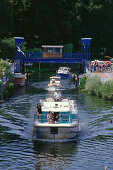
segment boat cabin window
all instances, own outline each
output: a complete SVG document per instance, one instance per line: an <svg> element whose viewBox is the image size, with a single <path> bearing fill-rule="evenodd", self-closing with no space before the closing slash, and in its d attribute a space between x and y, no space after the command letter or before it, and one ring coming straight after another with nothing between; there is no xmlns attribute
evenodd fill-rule
<svg viewBox="0 0 113 170"><path fill-rule="evenodd" d="M46 45L42 45L43 57L46 58L52 58L50 57L54 58L59 57L57 58L62 57L62 52L63 46L53 46L55 45L50 46Z"/></svg>
<svg viewBox="0 0 113 170"><path fill-rule="evenodd" d="M61 78L59 77L50 77L51 82L52 80L59 81L60 81Z"/></svg>
<svg viewBox="0 0 113 170"><path fill-rule="evenodd" d="M55 78L57 82L58 80L59 82L60 78Z"/></svg>
<svg viewBox="0 0 113 170"><path fill-rule="evenodd" d="M53 49L49 48L48 49L48 53L52 53L53 51Z"/></svg>
<svg viewBox="0 0 113 170"><path fill-rule="evenodd" d="M61 114L61 119L62 123L66 123L69 122L69 118L68 114L64 113Z"/></svg>
<svg viewBox="0 0 113 170"><path fill-rule="evenodd" d="M53 122L56 123L68 123L74 121L78 119L77 114L71 114L68 112L52 112L53 114L52 113L53 117ZM43 123L48 121L47 118L47 116L48 112L43 112L41 116L41 118L40 122ZM38 116L35 118L38 119Z"/></svg>

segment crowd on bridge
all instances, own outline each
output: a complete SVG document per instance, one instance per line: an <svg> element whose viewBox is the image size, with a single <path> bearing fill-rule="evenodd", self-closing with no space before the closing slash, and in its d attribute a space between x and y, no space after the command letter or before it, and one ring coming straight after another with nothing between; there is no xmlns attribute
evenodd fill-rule
<svg viewBox="0 0 113 170"><path fill-rule="evenodd" d="M91 62L91 72L100 72L108 70L112 70L113 68L113 63L110 61L102 61L98 60L94 60L92 61Z"/></svg>

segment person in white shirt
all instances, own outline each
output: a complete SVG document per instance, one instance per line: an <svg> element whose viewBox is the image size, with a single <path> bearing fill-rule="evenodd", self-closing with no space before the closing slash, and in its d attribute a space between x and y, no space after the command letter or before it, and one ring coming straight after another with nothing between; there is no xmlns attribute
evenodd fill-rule
<svg viewBox="0 0 113 170"><path fill-rule="evenodd" d="M61 94L59 90L57 89L54 94L54 97L55 101L60 101L61 99Z"/></svg>
<svg viewBox="0 0 113 170"><path fill-rule="evenodd" d="M51 111L49 111L49 114L48 112L47 117L48 123L53 123L53 115Z"/></svg>

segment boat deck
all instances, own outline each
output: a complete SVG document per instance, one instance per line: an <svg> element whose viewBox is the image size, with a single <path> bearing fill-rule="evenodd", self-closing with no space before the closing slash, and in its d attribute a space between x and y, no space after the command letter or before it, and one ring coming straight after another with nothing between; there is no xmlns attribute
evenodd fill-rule
<svg viewBox="0 0 113 170"><path fill-rule="evenodd" d="M71 123L50 123L46 122L42 123L37 121L36 120L34 126L43 127L73 127L78 125L78 121L76 121L78 120L74 121Z"/></svg>

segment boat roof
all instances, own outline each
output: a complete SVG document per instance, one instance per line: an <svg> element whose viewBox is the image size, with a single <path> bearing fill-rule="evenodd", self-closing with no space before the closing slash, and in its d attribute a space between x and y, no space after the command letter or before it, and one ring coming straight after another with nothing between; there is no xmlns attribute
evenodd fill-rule
<svg viewBox="0 0 113 170"><path fill-rule="evenodd" d="M43 100L40 102L44 103L42 105L42 111L50 112L48 111L57 112L69 112L70 110L70 106L75 106L75 104L73 100L64 99L60 102L55 102L53 98L47 98L47 99L43 101ZM75 110L76 110L74 107L72 108Z"/></svg>
<svg viewBox="0 0 113 170"><path fill-rule="evenodd" d="M42 48L63 48L63 46L57 45L42 45Z"/></svg>
<svg viewBox="0 0 113 170"><path fill-rule="evenodd" d="M68 67L61 67L58 69L66 69L70 70L70 68Z"/></svg>
<svg viewBox="0 0 113 170"><path fill-rule="evenodd" d="M50 79L53 79L51 78L56 79L61 79L61 77L57 76L51 76Z"/></svg>

